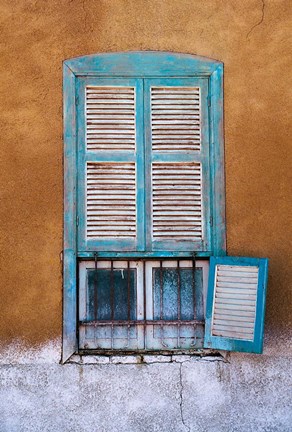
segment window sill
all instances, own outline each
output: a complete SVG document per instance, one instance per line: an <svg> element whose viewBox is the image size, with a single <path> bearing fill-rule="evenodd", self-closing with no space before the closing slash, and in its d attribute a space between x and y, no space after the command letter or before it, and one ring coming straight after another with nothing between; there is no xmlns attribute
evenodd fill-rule
<svg viewBox="0 0 292 432"><path fill-rule="evenodd" d="M203 349L205 350L198 350L189 352L187 351L182 352L178 351L174 352L169 351L161 352L125 353L113 354L115 353L98 353L90 354L86 352L72 355L65 364L92 365L112 365L114 364L143 365L159 363L182 363L191 361L224 362L228 362L229 353Z"/></svg>

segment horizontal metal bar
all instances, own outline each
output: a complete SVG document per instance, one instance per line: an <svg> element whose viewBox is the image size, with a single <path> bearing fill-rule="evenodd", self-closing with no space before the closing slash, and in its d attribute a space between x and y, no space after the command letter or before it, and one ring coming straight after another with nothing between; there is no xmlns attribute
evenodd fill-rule
<svg viewBox="0 0 292 432"><path fill-rule="evenodd" d="M109 326L114 325L112 326L145 325L182 325L203 325L205 322L201 320L177 320L173 321L167 320L112 320L114 321L108 320L93 320L89 321L83 320L84 321L79 321L79 325L90 326L104 326L108 325Z"/></svg>
<svg viewBox="0 0 292 432"><path fill-rule="evenodd" d="M148 260L153 259L157 260L162 259L175 259L173 260L182 259L192 259L195 254L196 259L199 258L204 258L212 256L212 251L196 252L189 251L187 252L162 252L164 251L156 252L109 252L97 251L98 259L109 259L122 260L131 259ZM96 253L95 251L90 252L86 251L78 251L78 258L83 259L87 259L94 258Z"/></svg>

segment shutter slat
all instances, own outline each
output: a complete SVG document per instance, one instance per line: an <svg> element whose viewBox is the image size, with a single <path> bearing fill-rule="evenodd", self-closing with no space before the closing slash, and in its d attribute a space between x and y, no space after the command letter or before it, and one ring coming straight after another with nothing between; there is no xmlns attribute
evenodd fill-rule
<svg viewBox="0 0 292 432"><path fill-rule="evenodd" d="M116 238L114 237L129 239L136 237L136 182L135 163L121 163L123 162L112 163L100 162L96 163L90 162L87 166L86 191L86 224L87 238L93 239Z"/></svg>
<svg viewBox="0 0 292 432"><path fill-rule="evenodd" d="M251 267L247 266L238 266L232 265L234 266L224 265L219 265L218 268L218 275L220 271L221 272L224 274L226 274L230 272L236 275L241 272L244 272L248 274L253 273L259 274L258 273L258 269L256 268Z"/></svg>
<svg viewBox="0 0 292 432"><path fill-rule="evenodd" d="M242 321L244 325L244 323L254 323L254 317L252 316L242 316L227 314L221 313L223 314L218 314L216 320L221 321L219 320L229 321L233 321L238 323ZM215 318L214 321L215 323Z"/></svg>
<svg viewBox="0 0 292 432"><path fill-rule="evenodd" d="M169 87L151 87L151 117L152 147L153 151L174 151L178 152L191 151L199 151L201 144L201 102L200 89L197 87L179 87L175 88Z"/></svg>
<svg viewBox="0 0 292 432"><path fill-rule="evenodd" d="M86 86L86 141L87 151L135 151L136 136L135 115L135 92L134 87L100 87Z"/></svg>
<svg viewBox="0 0 292 432"><path fill-rule="evenodd" d="M201 165L198 163L162 163L158 162L152 164L152 207L153 211L152 220L152 235L154 240L174 240L193 240L197 240L202 238L202 211L201 188ZM181 198L181 188L184 192L184 196L183 201ZM194 195L194 189L199 192L200 195ZM171 192L171 200L169 195Z"/></svg>

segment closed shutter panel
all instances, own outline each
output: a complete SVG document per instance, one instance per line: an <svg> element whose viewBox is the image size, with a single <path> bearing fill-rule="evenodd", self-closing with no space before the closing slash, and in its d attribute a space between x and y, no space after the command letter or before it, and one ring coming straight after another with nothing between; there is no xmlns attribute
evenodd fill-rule
<svg viewBox="0 0 292 432"><path fill-rule="evenodd" d="M138 210L143 211L143 194L140 187L143 182L143 173L138 173L137 165L143 151L142 112L138 107L143 99L141 80L110 80L93 78L83 80L79 86L79 112L78 143L79 147L78 192L79 199L78 206L79 213L78 240L79 251L109 251L138 250L144 239L139 237L138 223L143 222L143 217L138 217Z"/></svg>
<svg viewBox="0 0 292 432"><path fill-rule="evenodd" d="M152 147L153 151L176 151L180 152L200 150L201 144L201 94L200 87L153 87L151 89L151 114L152 136Z"/></svg>
<svg viewBox="0 0 292 432"><path fill-rule="evenodd" d="M86 142L88 151L135 151L135 133L136 129L135 124L135 87L86 86Z"/></svg>
<svg viewBox="0 0 292 432"><path fill-rule="evenodd" d="M258 353L262 352L263 330L267 277L267 259L241 258L223 257L225 258L212 258L210 262L210 270L208 292L206 322L205 347L228 350L254 352Z"/></svg>
<svg viewBox="0 0 292 432"><path fill-rule="evenodd" d="M149 242L155 250L203 251L210 249L210 205L209 151L208 112L208 90L207 81L203 79L176 79L156 80L147 81L146 92L149 102L150 131L149 138L151 145L150 153L151 177L149 181L150 195L150 212L152 216L149 224L150 238Z"/></svg>

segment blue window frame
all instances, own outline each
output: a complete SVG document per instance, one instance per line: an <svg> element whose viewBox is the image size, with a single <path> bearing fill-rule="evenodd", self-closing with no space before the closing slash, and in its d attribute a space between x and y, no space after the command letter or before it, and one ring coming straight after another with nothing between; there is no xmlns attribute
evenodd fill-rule
<svg viewBox="0 0 292 432"><path fill-rule="evenodd" d="M62 358L64 363L78 348L77 285L77 265L80 260L91 259L98 253L99 258L123 259L149 258L192 257L194 252L199 259L213 255L222 256L226 255L223 125L223 64L217 61L190 55L155 52L130 52L126 53L92 55L66 60L63 67L64 79L64 245L63 257L64 261L63 353ZM135 95L135 149L127 148L122 151L91 150L85 139L87 133L85 129L88 103L84 95L90 86L116 89L120 87L134 89ZM100 238L91 235L92 230L102 232L98 223L91 230L88 215L91 210L89 197L91 184L95 187L96 172L102 175L110 171L114 180L115 164L123 165L126 178L135 171L135 235L131 235L108 238L106 234ZM186 233L174 239L169 237L162 225L154 221L155 204L158 208L157 220L160 220L159 206L164 204L158 192L155 203L155 181L151 182L151 178L164 182L162 169L167 170L167 182L175 182L178 176L172 173L186 166L188 178L195 180L199 175L202 195L201 211L202 234L189 240ZM200 123L201 148L193 151L186 145L186 150L169 152L163 148L164 136L160 129L155 136L153 124L159 124L159 117L154 116L156 99L158 106L162 98L167 108L167 97L161 98L160 89L171 89L174 96L177 89L188 98L188 92L200 88ZM170 227L174 213L166 218ZM190 183L187 179L185 185L187 189ZM99 218L102 211L97 210Z"/></svg>

